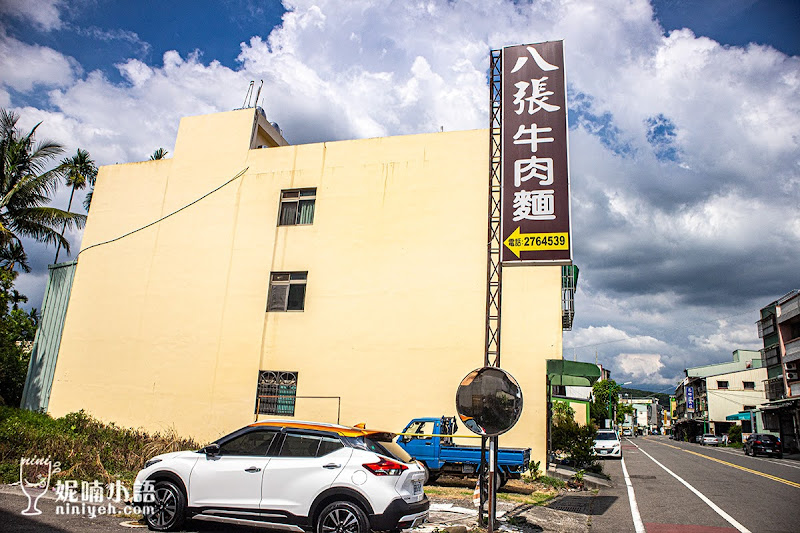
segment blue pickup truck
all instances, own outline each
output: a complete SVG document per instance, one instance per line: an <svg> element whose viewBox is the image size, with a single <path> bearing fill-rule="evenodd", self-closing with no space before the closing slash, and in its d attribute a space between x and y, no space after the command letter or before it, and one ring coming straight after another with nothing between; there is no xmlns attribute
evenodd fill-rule
<svg viewBox="0 0 800 533"><path fill-rule="evenodd" d="M453 437L457 430L456 420L453 416L439 418L414 418L397 438L397 443L413 457L424 464L428 473L428 482L432 482L444 474L462 477L476 477L480 468L480 446L469 446L453 444ZM498 486L502 486L510 479L517 479L529 467L531 448L499 448L498 453L498 461L499 471L497 477Z"/></svg>

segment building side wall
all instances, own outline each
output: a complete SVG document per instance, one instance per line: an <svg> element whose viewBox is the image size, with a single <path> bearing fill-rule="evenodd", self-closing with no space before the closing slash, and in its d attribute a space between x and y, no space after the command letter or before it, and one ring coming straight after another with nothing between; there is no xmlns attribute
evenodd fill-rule
<svg viewBox="0 0 800 533"><path fill-rule="evenodd" d="M258 370L298 371L296 417L400 431L412 417L453 415L456 387L468 372L484 363L488 132L470 131L248 150L253 117L243 111L182 120L174 159L101 168L77 269L49 407L54 416L81 409L107 421L154 430L174 429L180 434L208 441L254 420ZM534 459L544 459L546 432L545 360L561 356L561 279L559 266L505 268L503 289L502 366L519 380L526 401L520 424L500 440L503 446L532 446ZM271 271L308 271L304 312L265 312ZM308 226L277 227L281 189L317 187L314 223ZM113 243L87 248L131 231L172 212L226 182L243 168L246 174L205 199L155 225ZM216 146L200 133L204 130L226 140Z"/></svg>
<svg viewBox="0 0 800 533"><path fill-rule="evenodd" d="M708 407L708 417L710 421L725 422L727 416L743 411L745 405L759 406L766 401L763 381L767 379L767 372L765 368L760 368L712 376L706 379ZM751 390L744 390L744 381L753 382L755 388ZM717 381L728 381L728 389L720 389Z"/></svg>

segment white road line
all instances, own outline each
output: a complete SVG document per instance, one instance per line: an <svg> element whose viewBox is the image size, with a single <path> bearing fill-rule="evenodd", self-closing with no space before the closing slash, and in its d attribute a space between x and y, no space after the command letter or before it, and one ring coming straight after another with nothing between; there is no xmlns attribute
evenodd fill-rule
<svg viewBox="0 0 800 533"><path fill-rule="evenodd" d="M646 533L646 531L639 512L632 483L629 476L625 463L624 456L621 460L622 469L624 476L626 485L635 529L636 533Z"/></svg>
<svg viewBox="0 0 800 533"><path fill-rule="evenodd" d="M749 530L729 515L713 502L699 491L683 479L654 458L640 447L634 443L634 446L669 474L689 489L718 514L735 528L742 533L751 533ZM626 473L626 482L628 481Z"/></svg>

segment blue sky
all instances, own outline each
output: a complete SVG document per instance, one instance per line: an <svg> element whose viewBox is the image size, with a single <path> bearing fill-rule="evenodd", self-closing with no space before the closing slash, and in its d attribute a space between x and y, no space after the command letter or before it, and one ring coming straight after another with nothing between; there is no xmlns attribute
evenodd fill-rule
<svg viewBox="0 0 800 533"><path fill-rule="evenodd" d="M114 81L123 80L113 65L132 57L157 64L167 50L176 50L183 56L199 49L208 60L216 60L234 69L240 49L239 44L254 35L267 35L272 28L280 23L285 10L279 1L255 2L235 0L196 2L172 1L119 2L107 0L93 2L83 1L74 2L69 10L64 10L64 26L58 31L48 31L31 21L23 19L7 26L10 34L26 41L48 46L75 58L86 71L100 69Z"/></svg>
<svg viewBox="0 0 800 533"><path fill-rule="evenodd" d="M411 3L383 0L318 0L186 2L113 2L109 0L5 0L0 3L0 106L18 111L23 127L42 121L41 134L63 142L70 151L86 148L100 164L144 160L159 146L171 151L180 117L241 107L250 80L265 80L260 103L294 143L486 127L488 49L514 44L564 38L568 75L573 224L576 262L581 268L575 328L564 335L565 355L610 366L616 379L656 390L670 387L688 366L727 360L735 348L759 348L755 325L759 308L800 285L800 101L800 2L765 0L635 0L523 2L507 0L429 0ZM19 278L20 289L39 307L53 250L30 242L26 247L35 271ZM68 192L62 189L54 203L65 206ZM79 247L81 232L69 234L73 247Z"/></svg>

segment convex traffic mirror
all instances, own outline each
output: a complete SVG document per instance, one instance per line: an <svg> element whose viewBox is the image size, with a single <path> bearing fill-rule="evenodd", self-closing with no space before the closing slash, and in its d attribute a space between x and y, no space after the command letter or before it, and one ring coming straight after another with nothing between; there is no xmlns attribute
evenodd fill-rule
<svg viewBox="0 0 800 533"><path fill-rule="evenodd" d="M519 419L523 405L522 391L517 382L508 372L496 367L484 367L472 371L464 378L458 388L456 399L456 407L458 414L465 426L475 433L488 436L496 436L504 433L511 429Z"/></svg>

